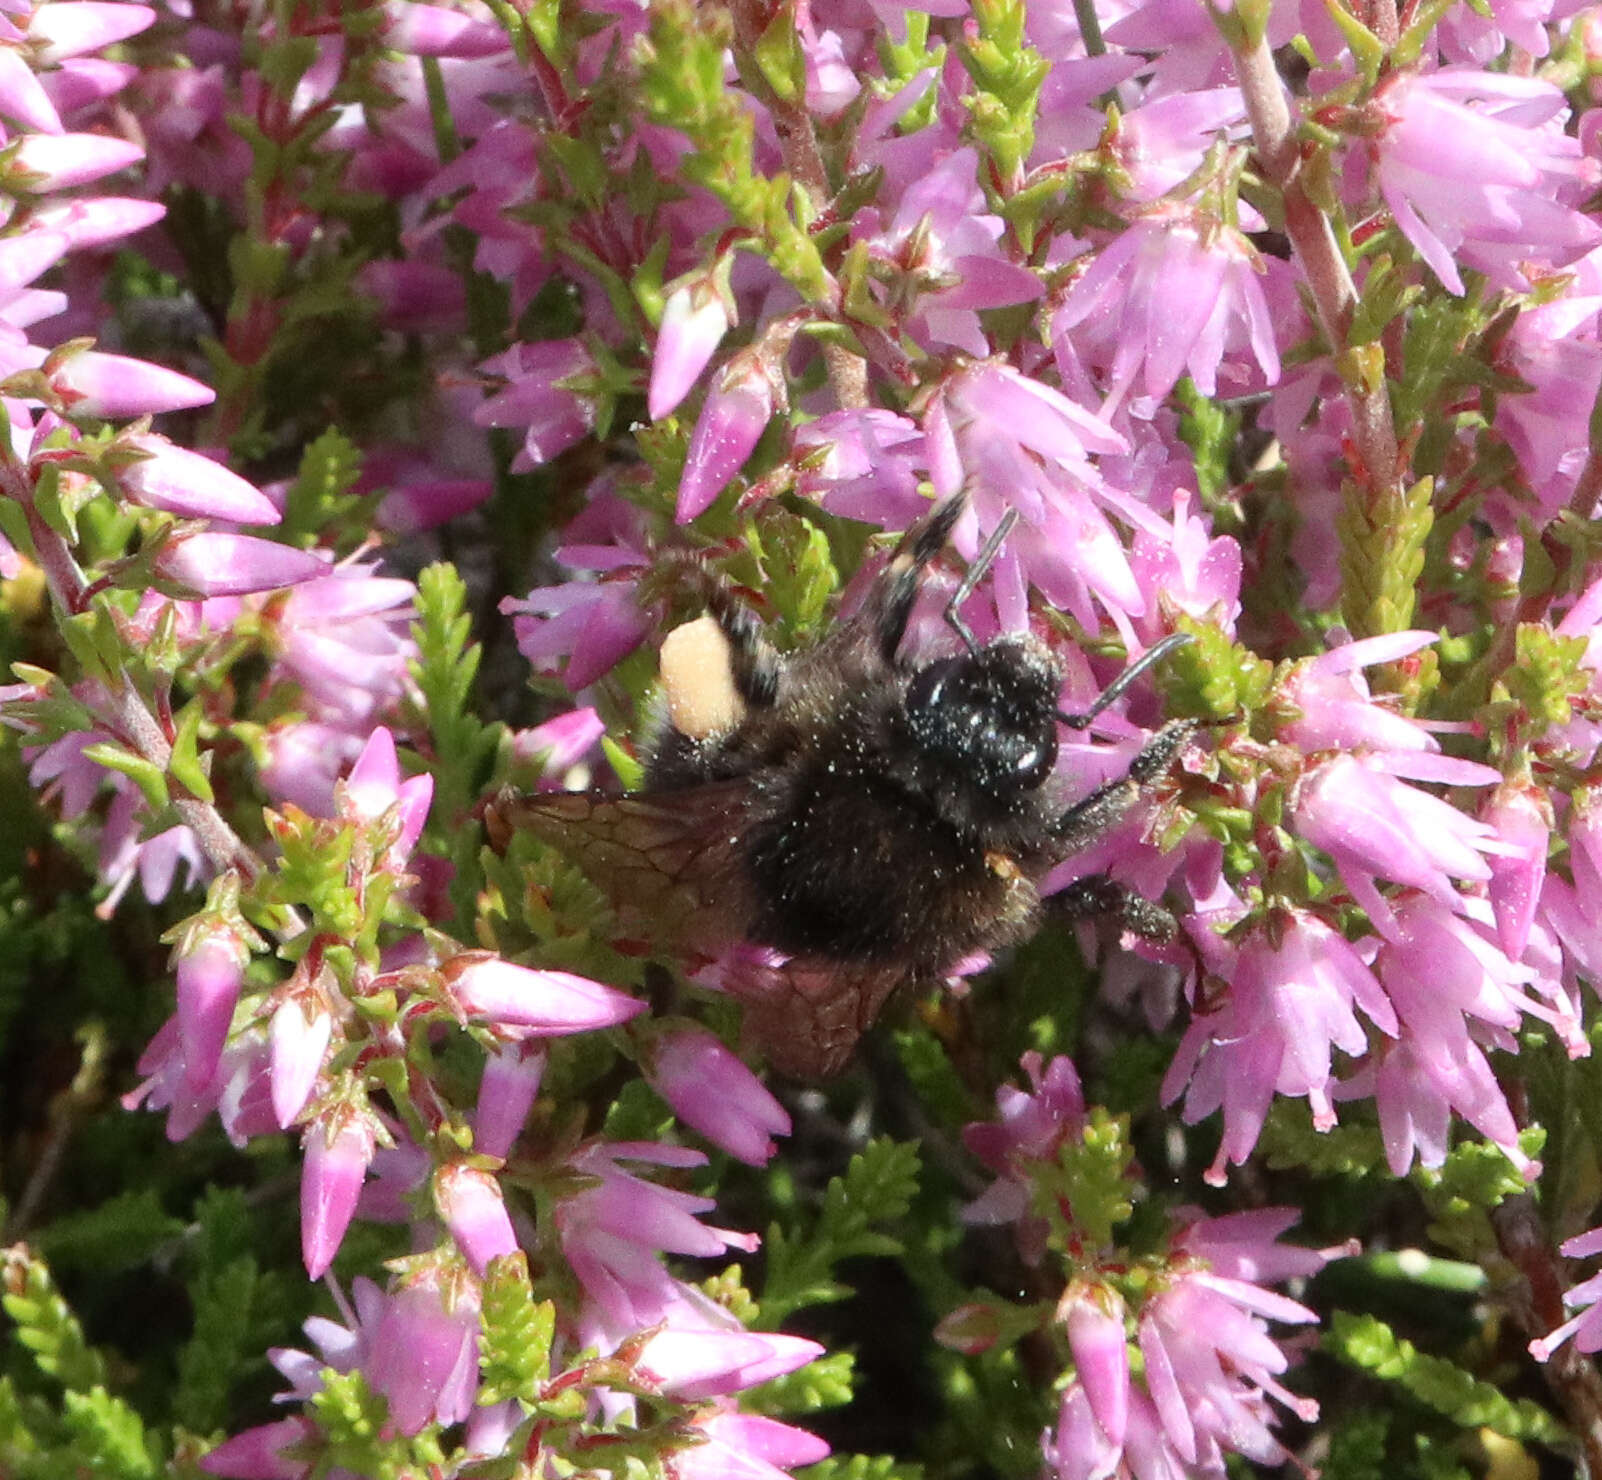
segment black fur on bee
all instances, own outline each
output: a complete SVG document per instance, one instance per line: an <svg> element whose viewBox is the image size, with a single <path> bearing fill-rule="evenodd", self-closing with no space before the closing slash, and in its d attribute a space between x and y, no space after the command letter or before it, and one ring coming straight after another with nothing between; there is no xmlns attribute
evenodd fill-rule
<svg viewBox="0 0 1602 1480"><path fill-rule="evenodd" d="M1145 670L1189 637L1177 633L1154 645L1081 715L1059 712L1062 667L1042 642L1025 633L976 642L959 612L1014 523L1011 515L999 524L944 610L962 651L923 662L900 652L918 590L964 509L961 495L939 503L905 534L859 610L806 649L780 656L751 613L720 588L707 593L732 695L707 724L664 722L648 747L643 790L624 796L577 794L496 799L486 817L497 846L522 827L566 849L615 899L663 938L708 951L743 939L789 958L730 985L747 1003L747 1030L780 1071L811 1080L838 1072L890 993L903 982L933 983L966 956L1016 943L1034 931L1044 907L1071 917L1107 913L1141 934L1166 938L1174 928L1166 912L1101 875L1082 879L1043 903L1038 884L1058 863L1097 842L1168 768L1195 728L1191 721L1170 722L1149 739L1125 774L1066 806L1055 779L1059 727L1084 728Z"/></svg>

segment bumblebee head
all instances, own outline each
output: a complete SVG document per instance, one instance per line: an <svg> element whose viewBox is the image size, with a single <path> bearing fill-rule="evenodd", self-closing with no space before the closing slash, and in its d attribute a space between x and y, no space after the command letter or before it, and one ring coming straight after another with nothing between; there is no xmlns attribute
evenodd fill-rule
<svg viewBox="0 0 1602 1480"><path fill-rule="evenodd" d="M1007 635L967 653L931 663L912 675L904 704L910 742L941 771L949 771L994 799L1007 800L1042 786L1057 759L1057 707L1062 678L1058 664L1040 643L1027 635Z"/></svg>

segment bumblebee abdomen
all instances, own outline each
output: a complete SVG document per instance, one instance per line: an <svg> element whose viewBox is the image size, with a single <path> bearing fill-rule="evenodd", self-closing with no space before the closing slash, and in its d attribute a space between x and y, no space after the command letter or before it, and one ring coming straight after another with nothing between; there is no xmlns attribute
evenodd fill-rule
<svg viewBox="0 0 1602 1480"><path fill-rule="evenodd" d="M808 767L802 775L788 775L774 789L746 841L746 876L754 894L751 938L790 954L855 962L902 962L910 975L938 972L966 953L1020 935L1035 911L1036 894L1023 872L947 822L922 799L910 794L881 772Z"/></svg>

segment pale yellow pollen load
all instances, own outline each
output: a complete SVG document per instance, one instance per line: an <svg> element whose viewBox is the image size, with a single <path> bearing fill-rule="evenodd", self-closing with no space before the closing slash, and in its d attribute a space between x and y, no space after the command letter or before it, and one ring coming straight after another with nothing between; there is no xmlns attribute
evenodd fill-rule
<svg viewBox="0 0 1602 1480"><path fill-rule="evenodd" d="M697 741L732 731L745 718L745 705L734 684L730 644L713 616L704 615L671 631L664 640L660 652L660 672L670 723L682 734Z"/></svg>

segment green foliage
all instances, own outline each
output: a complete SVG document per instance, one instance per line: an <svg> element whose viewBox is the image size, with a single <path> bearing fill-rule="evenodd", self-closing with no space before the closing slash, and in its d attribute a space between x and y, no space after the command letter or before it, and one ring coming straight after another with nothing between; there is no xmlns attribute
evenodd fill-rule
<svg viewBox="0 0 1602 1480"><path fill-rule="evenodd" d="M1388 1325L1374 1317L1337 1311L1322 1343L1324 1350L1351 1366L1398 1387L1416 1401L1467 1428L1486 1427L1514 1439L1553 1443L1561 1441L1562 1429L1547 1411L1529 1399L1511 1400L1492 1384L1478 1380L1450 1361L1419 1352L1410 1341L1397 1337Z"/></svg>
<svg viewBox="0 0 1602 1480"><path fill-rule="evenodd" d="M491 1404L516 1396L532 1403L549 1377L551 1348L555 1327L555 1306L549 1301L534 1301L526 1258L519 1254L493 1259L484 1285L480 1319L481 1404Z"/></svg>
<svg viewBox="0 0 1602 1480"><path fill-rule="evenodd" d="M284 542L308 547L333 531L344 530L350 548L365 536L364 521L356 518L365 500L352 491L362 472L362 452L338 428L330 427L304 448L296 478L290 486L278 535Z"/></svg>
<svg viewBox="0 0 1602 1480"><path fill-rule="evenodd" d="M833 1455L797 1473L801 1480L924 1480L925 1470L923 1466L912 1462L902 1461L886 1455L845 1454Z"/></svg>
<svg viewBox="0 0 1602 1480"><path fill-rule="evenodd" d="M993 162L996 177L1009 189L1019 178L1032 148L1040 90L1050 68L1044 57L1029 44L1025 35L1026 7L1022 0L977 0L972 9L977 31L958 44L958 56L975 84L975 91L965 98L974 137Z"/></svg>
<svg viewBox="0 0 1602 1480"><path fill-rule="evenodd" d="M1499 1148L1486 1142L1465 1141L1452 1148L1440 1169L1418 1169L1413 1175L1433 1220L1428 1233L1438 1244L1466 1259L1474 1259L1497 1246L1487 1220L1491 1212L1507 1198L1528 1191L1523 1175ZM1536 1126L1520 1133L1520 1148L1532 1159L1539 1158L1545 1133Z"/></svg>
<svg viewBox="0 0 1602 1480"><path fill-rule="evenodd" d="M902 1251L900 1241L879 1231L877 1226L904 1218L918 1185L919 1155L915 1145L882 1138L871 1142L852 1158L845 1173L829 1181L822 1206L809 1229L772 1227L766 1239L767 1267L761 1302L762 1324L773 1329L801 1307L842 1300L853 1292L833 1277L834 1267L844 1259L863 1256L894 1257Z"/></svg>
<svg viewBox="0 0 1602 1480"><path fill-rule="evenodd" d="M1500 675L1511 699L1522 708L1520 732L1530 740L1537 740L1551 728L1568 724L1573 715L1573 701L1585 693L1593 674L1582 666L1587 648L1584 635L1565 636L1542 624L1522 623L1516 628L1513 660Z"/></svg>
<svg viewBox="0 0 1602 1480"><path fill-rule="evenodd" d="M1175 393L1181 407L1179 434L1192 452L1197 484L1204 506L1216 511L1232 481L1230 467L1241 425L1241 413L1227 408L1217 400L1203 396L1188 377L1180 381Z"/></svg>
<svg viewBox="0 0 1602 1480"><path fill-rule="evenodd" d="M104 1383L107 1371L103 1357L88 1345L76 1316L56 1289L47 1265L19 1245L6 1253L3 1272L4 1290L0 1304L13 1323L11 1339L29 1352L39 1369L69 1390L84 1393Z"/></svg>
<svg viewBox="0 0 1602 1480"><path fill-rule="evenodd" d="M1413 625L1418 578L1424 566L1425 546L1433 521L1432 480L1424 477L1406 488L1384 485L1377 487L1354 481L1346 487L1344 505L1335 522L1341 548L1342 614L1353 635L1360 638L1401 631Z"/></svg>

